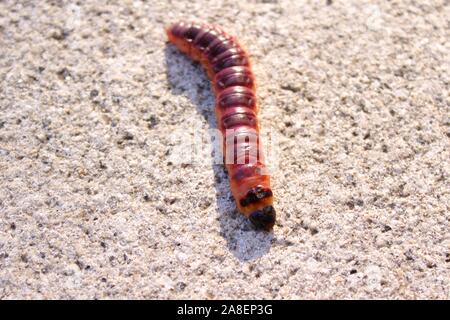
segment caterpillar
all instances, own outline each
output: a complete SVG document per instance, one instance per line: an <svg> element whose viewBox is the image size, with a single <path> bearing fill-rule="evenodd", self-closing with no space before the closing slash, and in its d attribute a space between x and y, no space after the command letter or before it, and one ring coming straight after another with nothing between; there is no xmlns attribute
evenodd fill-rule
<svg viewBox="0 0 450 320"><path fill-rule="evenodd" d="M238 42L236 38L227 34L219 27L201 23L187 22L180 22L171 25L166 30L169 42L203 66L212 82L213 89L215 94L215 110L218 127L225 138L223 144L223 149L226 156L225 166L229 176L231 192L235 200L238 211L249 219L257 229L272 230L275 223L276 213L273 204L273 195L270 185L270 178L262 155L259 131L260 127L257 117L258 107L255 91L255 80L248 54Z"/></svg>

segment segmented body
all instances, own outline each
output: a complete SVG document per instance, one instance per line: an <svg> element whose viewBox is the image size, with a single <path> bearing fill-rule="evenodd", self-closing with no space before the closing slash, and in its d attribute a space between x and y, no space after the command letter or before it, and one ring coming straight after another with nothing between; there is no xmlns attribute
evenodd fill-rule
<svg viewBox="0 0 450 320"><path fill-rule="evenodd" d="M172 25L166 30L169 41L175 45L183 52L203 65L212 81L216 97L215 109L218 126L224 138L232 132L232 139L224 139L224 155L232 154L232 158L226 160L225 164L229 175L231 191L236 201L238 210L252 221L256 227L271 230L275 221L275 211L273 207L273 197L270 185L270 177L267 172L262 155L259 134L259 123L257 117L258 108L255 91L255 82L248 55L235 38L227 34L218 27L204 24L180 22ZM250 161L250 154L256 154L254 161Z"/></svg>

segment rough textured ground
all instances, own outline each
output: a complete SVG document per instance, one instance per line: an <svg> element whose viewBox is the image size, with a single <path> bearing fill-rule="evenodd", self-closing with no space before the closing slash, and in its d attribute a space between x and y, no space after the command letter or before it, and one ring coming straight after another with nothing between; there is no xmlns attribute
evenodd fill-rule
<svg viewBox="0 0 450 320"><path fill-rule="evenodd" d="M450 298L450 169L449 26L450 6L448 1L325 1L148 1L0 1L0 298ZM183 18L203 20L218 24L239 37L252 55L259 87L262 125L278 135L278 166L272 174L279 220L273 234L257 233L235 210L224 171L206 156L204 165L179 165L170 159L175 147L171 134L182 128L192 136L192 127L206 133L209 127L214 127L213 98L207 78L201 68L166 44L163 26Z"/></svg>

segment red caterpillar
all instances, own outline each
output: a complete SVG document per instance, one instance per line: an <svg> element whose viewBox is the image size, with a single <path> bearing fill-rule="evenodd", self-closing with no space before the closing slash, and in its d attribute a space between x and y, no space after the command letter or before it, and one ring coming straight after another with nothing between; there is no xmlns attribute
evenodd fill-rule
<svg viewBox="0 0 450 320"><path fill-rule="evenodd" d="M235 38L223 32L220 28L204 24L180 22L172 25L166 31L169 41L190 57L204 66L213 83L216 99L215 111L219 128L225 138L224 147L224 152L227 156L226 166L229 175L231 190L236 202L238 210L247 217L257 227L268 231L272 229L275 222L276 215L273 206L273 196L270 186L270 177L265 166L260 152L259 131L259 124L257 118L258 107L256 102L255 83L248 55ZM255 161L250 161L250 154L256 154ZM232 155L231 162L227 155L231 153Z"/></svg>

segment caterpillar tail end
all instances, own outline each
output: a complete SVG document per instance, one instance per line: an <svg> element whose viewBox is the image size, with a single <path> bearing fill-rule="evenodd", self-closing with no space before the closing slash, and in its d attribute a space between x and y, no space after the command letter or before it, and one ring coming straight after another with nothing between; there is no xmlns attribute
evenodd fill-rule
<svg viewBox="0 0 450 320"><path fill-rule="evenodd" d="M276 217L276 212L273 206L271 205L267 205L269 206L266 206L261 209L257 210L250 214L249 219L252 223L257 229L262 229L269 232L272 230L275 223Z"/></svg>

